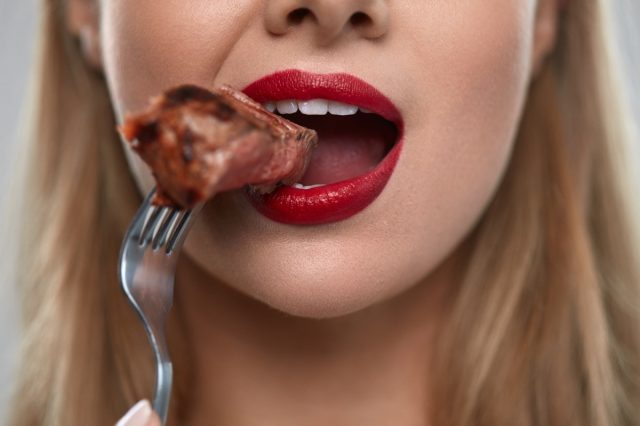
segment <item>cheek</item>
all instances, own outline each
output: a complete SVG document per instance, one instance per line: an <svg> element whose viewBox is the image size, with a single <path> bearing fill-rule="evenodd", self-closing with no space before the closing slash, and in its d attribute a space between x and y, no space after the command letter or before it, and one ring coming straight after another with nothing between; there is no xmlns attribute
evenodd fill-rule
<svg viewBox="0 0 640 426"><path fill-rule="evenodd" d="M138 111L146 106L150 98L169 87L181 84L192 83L207 86L211 84L222 62L236 41L244 23L256 14L251 0L237 0L233 2L213 2L206 0L190 0L187 8L183 0L162 0L160 7L157 0L115 1L101 2L101 39L103 48L105 73L114 109L120 122L127 112ZM130 150L125 148L125 153L132 172L144 194L154 185L154 181L146 165Z"/></svg>
<svg viewBox="0 0 640 426"><path fill-rule="evenodd" d="M138 110L145 106L149 98L170 86L187 83L206 85L212 82L223 60L228 54L246 23L254 14L255 5L251 8L252 0L236 0L232 2L213 2L206 0L189 0L187 7L184 0L137 0L133 1L111 1L103 3L101 25L106 76L116 111L120 118L125 112Z"/></svg>
<svg viewBox="0 0 640 426"><path fill-rule="evenodd" d="M427 19L412 26L421 32L413 36L414 43L405 58L406 64L413 64L413 69L420 70L414 75L415 97L410 104L416 107L405 112L407 129L407 143L398 178L404 183L403 192L412 199L411 206L416 214L406 222L407 235L426 257L422 259L422 268L434 266L465 237L481 215L491 198L508 163L528 87L529 75L533 8L529 2L508 0L466 1L454 8L451 3L436 5Z"/></svg>

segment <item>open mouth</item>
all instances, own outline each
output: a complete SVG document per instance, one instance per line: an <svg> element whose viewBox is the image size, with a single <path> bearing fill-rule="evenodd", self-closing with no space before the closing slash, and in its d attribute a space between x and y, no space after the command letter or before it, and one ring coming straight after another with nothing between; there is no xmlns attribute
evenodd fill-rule
<svg viewBox="0 0 640 426"><path fill-rule="evenodd" d="M280 115L293 122L316 131L319 137L318 147L314 151L304 176L294 187L305 189L347 180L365 174L375 168L390 151L398 139L399 132L395 124L372 112L354 105L320 99L303 101L289 100L274 102L267 102L262 105L269 110Z"/></svg>
<svg viewBox="0 0 640 426"><path fill-rule="evenodd" d="M262 78L250 84L243 91L266 108L300 125L316 130L319 136L318 146L313 153L305 174L300 181L290 186L285 185L268 194L258 194L254 191L246 192L249 200L259 213L274 221L296 225L317 225L344 220L359 213L373 203L382 192L394 171L400 155L404 130L402 117L393 103L377 89L360 78L345 73L331 74L319 74L292 69L277 72Z"/></svg>

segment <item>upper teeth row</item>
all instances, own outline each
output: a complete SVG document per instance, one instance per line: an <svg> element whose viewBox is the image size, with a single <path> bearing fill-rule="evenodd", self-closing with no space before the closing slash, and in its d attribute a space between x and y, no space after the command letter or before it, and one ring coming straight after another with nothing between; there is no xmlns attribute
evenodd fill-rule
<svg viewBox="0 0 640 426"><path fill-rule="evenodd" d="M275 102L267 102L263 104L264 108L271 112L277 111L281 114L293 114L299 112L305 115L325 115L328 113L335 115L339 115L343 116L356 114L358 110L364 113L370 113L371 111L352 105L339 102L320 99L314 99L305 101L289 100L283 100Z"/></svg>

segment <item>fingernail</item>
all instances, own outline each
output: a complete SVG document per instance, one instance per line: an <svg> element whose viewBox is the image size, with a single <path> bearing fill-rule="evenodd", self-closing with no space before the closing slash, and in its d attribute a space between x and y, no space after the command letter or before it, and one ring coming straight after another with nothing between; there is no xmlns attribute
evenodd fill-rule
<svg viewBox="0 0 640 426"><path fill-rule="evenodd" d="M116 426L144 426L150 419L152 414L152 410L148 400L141 400L135 405L131 408L123 418L119 420Z"/></svg>

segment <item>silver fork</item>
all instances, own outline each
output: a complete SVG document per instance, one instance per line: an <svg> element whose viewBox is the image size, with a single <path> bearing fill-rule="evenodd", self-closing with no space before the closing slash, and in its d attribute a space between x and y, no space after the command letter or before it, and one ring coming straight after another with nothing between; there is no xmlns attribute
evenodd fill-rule
<svg viewBox="0 0 640 426"><path fill-rule="evenodd" d="M175 271L178 257L187 234L201 206L188 210L154 206L151 201L155 193L155 189L148 194L131 223L124 239L120 253L119 274L122 287L129 301L139 316L146 331L156 359L156 386L153 407L160 417L164 426L166 422L172 383L172 367L165 335L165 325L167 316L172 304Z"/></svg>

